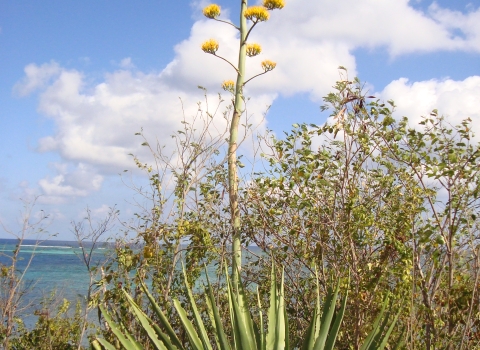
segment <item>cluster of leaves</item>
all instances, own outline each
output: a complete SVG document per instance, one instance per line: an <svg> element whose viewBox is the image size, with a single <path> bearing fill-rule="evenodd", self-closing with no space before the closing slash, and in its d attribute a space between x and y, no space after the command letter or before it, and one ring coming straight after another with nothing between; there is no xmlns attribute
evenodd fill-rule
<svg viewBox="0 0 480 350"><path fill-rule="evenodd" d="M22 321L18 320L18 328L14 337L10 340L9 349L31 349L48 350L61 349L68 350L81 349L81 337L82 309L79 302L77 304L74 313L71 313L70 302L65 299L61 303L56 310L50 310L56 298L55 294L51 294L53 295L41 304L42 308L33 313L38 317L35 325L30 329L24 325ZM94 327L90 323L89 327Z"/></svg>
<svg viewBox="0 0 480 350"><path fill-rule="evenodd" d="M395 106L392 100L385 104L372 96L365 96L360 81L344 79L335 85L336 91L325 98L326 106L333 111L326 125L297 125L281 139L265 136L262 143L267 146L263 173L255 173L241 190L239 200L242 211L242 244L244 248L253 243L263 251L248 264L241 264L246 298L252 305L269 304L269 289L264 282L272 262L285 272L285 296L291 347L300 347L315 308L316 286L320 282L320 296L328 295L328 281L341 278L340 291L349 294L342 326L337 339L337 347L359 349L381 310L384 296L389 295L400 326L393 330L392 339L403 339L405 348L471 348L479 343L478 327L480 262L478 257L480 161L479 147L473 143L469 119L452 128L435 110L416 127L410 126L407 119L396 120L393 116ZM145 307L145 314L154 322L161 322L146 300L140 284L148 280L150 291L161 308L169 310L167 315L181 342L189 342L188 333L182 329L181 314L169 306L173 297L188 312L189 301L178 263L185 256L188 283L193 286L201 279L204 264L223 270L223 262L231 267L231 217L226 196L228 192L223 135L216 139L207 132L212 115L205 113L201 127L185 122L175 137L179 144L174 157L165 157L160 147L150 148L155 160L153 167L136 160L138 166L150 175L150 191L138 191L152 203L138 218L136 241L117 243L115 259L105 269L103 303L116 310L111 319L124 326L134 338L151 346L148 335L131 311L124 290L129 291L134 302ZM223 322L229 310L226 280L219 277L215 285L215 299ZM198 289L193 288L193 297L198 304L199 314L204 321L209 319L209 307ZM103 334L107 341L115 343L116 339L108 327ZM252 310L253 319L258 323L262 311ZM224 322L228 334L232 334L232 322ZM210 336L215 329L207 326L206 331Z"/></svg>
<svg viewBox="0 0 480 350"><path fill-rule="evenodd" d="M312 268L318 266L324 281L331 275L340 276L352 271L351 294L345 320L351 329L340 336L342 344L357 347L379 305L379 296L390 291L398 302L407 300L401 321L408 330L406 334L410 348L457 348L461 346L468 348L479 341L476 331L479 325L476 316L480 309L478 293L479 262L478 257L479 224L478 219L480 180L480 148L472 142L471 120L465 120L458 126L452 127L434 111L415 128L409 126L407 117L398 121L393 118L394 102L385 104L371 96L365 96L359 81L346 79L337 83L335 92L324 98L327 105L333 112L328 123L322 126L298 125L282 139L268 138L267 171L258 175L243 192L244 230L252 242L268 251L273 251L273 259L285 266L290 288L287 293L296 300L296 307L290 311L297 316L293 327L303 328L311 306Z"/></svg>
<svg viewBox="0 0 480 350"><path fill-rule="evenodd" d="M141 282L141 287L160 322L156 323L143 311L141 306L127 292L123 291L129 308L148 338L142 341L132 335L121 318L116 323L112 317L115 312L114 308L100 307L105 320L115 336L114 340L128 350L142 350L147 343L155 349L181 349L212 350L214 345L219 349L229 350L233 349L252 350L277 350L291 349L289 327L284 290L284 276L282 272L281 283L277 283L275 269L273 265L270 281L268 324L265 324L261 310L258 324L253 320L241 280L234 290L226 269L227 293L229 308L229 317L221 317L211 284L206 270L207 284L205 290L207 310L213 331L208 334L205 322L200 313L190 287L185 269L183 271L185 284L188 294L190 318L178 299L174 298L173 303L181 321L181 329L187 334L188 340L181 341L177 335L179 328L173 327L145 285ZM322 306L319 295L317 293L317 303L303 339L302 350L333 350L344 315L347 297L342 298L340 309L336 309L340 282L334 290L329 290ZM387 298L383 303L382 309L373 324L371 331L363 343L361 350L384 350L398 318L398 314L390 321L390 312L385 313L388 302ZM92 348L99 350L114 350L115 346L104 338L96 338L92 343ZM231 331L228 337L224 327L226 323L231 324ZM399 349L404 341L398 340L394 349ZM260 296L257 291L258 308L261 309Z"/></svg>

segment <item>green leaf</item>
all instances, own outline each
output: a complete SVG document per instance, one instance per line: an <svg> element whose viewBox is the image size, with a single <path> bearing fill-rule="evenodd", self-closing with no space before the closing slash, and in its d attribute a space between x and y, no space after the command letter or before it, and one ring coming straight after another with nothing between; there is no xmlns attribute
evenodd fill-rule
<svg viewBox="0 0 480 350"><path fill-rule="evenodd" d="M102 345L104 349L109 350L118 350L112 344L105 340L101 338L98 338L94 341L96 341ZM92 344L92 345L95 349L96 350L102 350L102 347L99 347L96 343L95 345L93 341Z"/></svg>
<svg viewBox="0 0 480 350"><path fill-rule="evenodd" d="M388 301L388 298L385 298L382 305L382 308L379 314L375 320L371 331L368 335L362 346L359 350L365 350L370 349L370 347L374 341L375 335L379 332L379 328L380 322L386 309Z"/></svg>
<svg viewBox="0 0 480 350"><path fill-rule="evenodd" d="M301 350L308 350L312 349L315 343L316 339L315 335L317 320L317 309L315 308L313 316L304 338L304 339Z"/></svg>
<svg viewBox="0 0 480 350"><path fill-rule="evenodd" d="M139 350L144 349L139 344L132 341L131 338L132 338L130 334L126 335L121 331L119 325L114 322L105 308L101 305L99 305L99 309L100 309L102 314L110 328L120 342L126 350ZM96 339L100 341L101 337Z"/></svg>
<svg viewBox="0 0 480 350"><path fill-rule="evenodd" d="M173 301L176 309L178 313L184 328L190 341L190 344L193 350L203 350L204 348L202 342L199 337L192 323L188 318L186 312L181 305L176 297Z"/></svg>
<svg viewBox="0 0 480 350"><path fill-rule="evenodd" d="M234 294L230 279L228 281L228 286L229 300L231 300L231 304L234 323L235 341L235 349L250 350L256 350L255 337L253 327L253 322L246 302L242 284L240 280L239 280L236 298Z"/></svg>
<svg viewBox="0 0 480 350"><path fill-rule="evenodd" d="M160 321L162 326L164 327L169 337L171 342L179 349L184 349L182 345L175 332L171 326L168 320L164 314L143 282L139 282L142 288L150 302L153 308L153 310L156 314Z"/></svg>
<svg viewBox="0 0 480 350"><path fill-rule="evenodd" d="M335 321L329 332L327 341L326 342L325 346L325 350L333 350L336 340L344 315L347 302L348 294L348 290L345 296L344 296L342 304L340 310L336 313L335 317Z"/></svg>
<svg viewBox="0 0 480 350"><path fill-rule="evenodd" d="M276 314L278 298L277 285L274 263L272 262L271 276L270 281L271 281L270 296L270 303L268 313L268 326L266 338L266 348L270 350L274 348L276 333L276 327L277 319L276 321L277 314Z"/></svg>
<svg viewBox="0 0 480 350"><path fill-rule="evenodd" d="M266 335L264 331L263 313L262 313L261 309L262 309L260 296L258 286L257 287L257 297L259 312L259 329L260 335L259 333L260 338L260 342L259 347L260 350L266 350Z"/></svg>
<svg viewBox="0 0 480 350"><path fill-rule="evenodd" d="M202 342L205 349L212 350L204 324L202 319L198 311L195 301L193 297L192 291L188 283L186 271L184 266L182 262L183 276L184 274L184 281L188 295L189 300L194 316L196 324L200 331L200 337Z"/></svg>
<svg viewBox="0 0 480 350"><path fill-rule="evenodd" d="M285 327L286 320L285 315L284 287L284 271L282 271L282 277L280 287L280 293L277 293L277 297L276 304L277 304L276 311L276 318L275 341L275 345L274 350L282 350L286 348L285 340L286 336Z"/></svg>
<svg viewBox="0 0 480 350"><path fill-rule="evenodd" d="M152 306L153 310L159 319L162 325L170 338L170 341L178 348L182 350L183 346L169 322L167 318L158 305L150 292L143 282L140 282L140 285L145 293Z"/></svg>
<svg viewBox="0 0 480 350"><path fill-rule="evenodd" d="M336 302L338 296L339 288L340 281L338 281L336 286L335 291L329 291L326 298L325 303L323 307L323 312L320 325L320 330L319 335L315 343L314 350L322 350L325 348L325 344L327 340L328 335L332 320L335 312L335 308Z"/></svg>
<svg viewBox="0 0 480 350"><path fill-rule="evenodd" d="M148 317L139 307L135 302L131 296L124 290L122 290L130 305L131 309L147 334L150 339L157 349L164 350L168 350L162 342L158 339L157 334L155 330L151 325L152 321Z"/></svg>

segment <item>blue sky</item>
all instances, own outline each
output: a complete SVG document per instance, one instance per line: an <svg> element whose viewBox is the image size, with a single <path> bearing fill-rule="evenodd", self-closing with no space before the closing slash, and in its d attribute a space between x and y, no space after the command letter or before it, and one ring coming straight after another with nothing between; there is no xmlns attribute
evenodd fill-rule
<svg viewBox="0 0 480 350"><path fill-rule="evenodd" d="M97 0L71 1L0 0L0 221L12 231L18 232L23 201L38 197L34 213L41 209L51 216L52 222L47 229L62 239L72 239L69 222L81 219L87 206L100 218L115 203L126 220L135 210L130 204L133 193L121 180L118 174L135 166L128 153L144 155L140 140L133 135L143 127L149 139L157 138L169 146L169 135L178 128L181 112L178 96L182 98L187 115L193 115L202 96L196 85L205 86L212 98L220 91L221 81L235 77L228 65L199 50L203 40L214 38L220 42L219 53L235 61L237 44L232 27L205 19L200 12L207 1L169 1L151 0L142 2ZM359 76L378 97L396 100L399 115L406 115L414 122L435 107L454 123L471 116L480 135L480 5L479 1L375 0L286 0L285 9L272 12L270 21L256 26L251 39L262 44L263 52L258 58L252 58L247 66L248 72L257 73L259 62L265 58L277 61L277 69L249 83L246 93L251 97L249 110L260 131L270 128L278 135L297 122L324 123L327 117L320 113L321 98L328 93L338 76L337 66L348 67L350 76ZM222 19L237 22L239 1L218 1L222 8ZM260 118L267 105L272 105L265 121ZM0 237L10 237L4 232L0 232Z"/></svg>

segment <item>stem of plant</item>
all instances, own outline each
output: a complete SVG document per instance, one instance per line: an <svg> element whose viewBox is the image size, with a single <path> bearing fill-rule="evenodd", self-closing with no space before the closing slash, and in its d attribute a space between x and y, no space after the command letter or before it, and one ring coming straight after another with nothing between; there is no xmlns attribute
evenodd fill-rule
<svg viewBox="0 0 480 350"><path fill-rule="evenodd" d="M242 0L240 15L240 38L239 57L237 75L237 79L235 88L234 111L230 127L230 133L228 157L228 172L229 194L232 230L232 282L236 289L238 283L241 264L242 248L241 250L240 214L238 204L238 185L237 160L237 151L238 129L243 107L243 90L245 69L246 53L246 46L247 24L244 12L247 8L247 0Z"/></svg>

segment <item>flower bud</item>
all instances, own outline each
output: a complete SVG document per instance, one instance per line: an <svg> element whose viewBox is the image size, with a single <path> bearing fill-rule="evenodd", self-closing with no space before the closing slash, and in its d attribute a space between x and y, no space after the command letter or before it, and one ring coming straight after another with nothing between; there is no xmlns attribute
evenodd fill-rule
<svg viewBox="0 0 480 350"><path fill-rule="evenodd" d="M215 54L219 47L219 43L215 40L213 39L209 39L203 43L201 47L204 52L206 53Z"/></svg>
<svg viewBox="0 0 480 350"><path fill-rule="evenodd" d="M280 9L282 9L285 5L285 4L284 0L264 0L263 2L263 6L269 10Z"/></svg>
<svg viewBox="0 0 480 350"><path fill-rule="evenodd" d="M220 6L216 4L210 4L203 9L203 14L208 18L214 19L220 15Z"/></svg>
<svg viewBox="0 0 480 350"><path fill-rule="evenodd" d="M248 8L244 11L244 15L246 19L257 22L258 21L265 21L269 19L269 14L266 8L262 6L253 6Z"/></svg>
<svg viewBox="0 0 480 350"><path fill-rule="evenodd" d="M261 65L265 72L271 71L272 70L276 67L276 63L272 61L268 60L265 60L261 62Z"/></svg>
<svg viewBox="0 0 480 350"><path fill-rule="evenodd" d="M233 93L234 91L235 84L233 80L225 80L222 84L222 88L226 91Z"/></svg>
<svg viewBox="0 0 480 350"><path fill-rule="evenodd" d="M260 45L256 43L251 43L253 44L247 44L246 47L246 52L247 56L252 57L257 55L261 53L261 49L262 50Z"/></svg>

